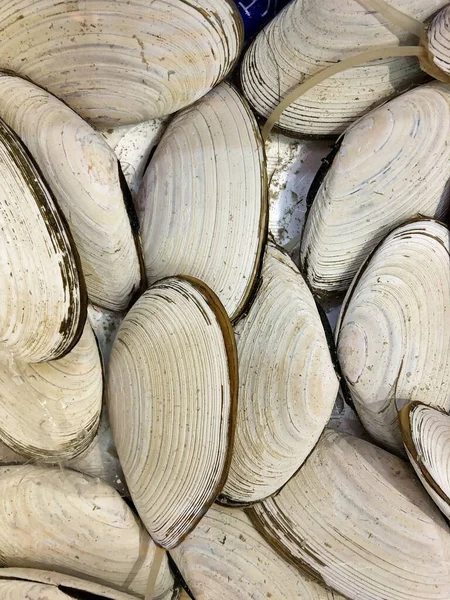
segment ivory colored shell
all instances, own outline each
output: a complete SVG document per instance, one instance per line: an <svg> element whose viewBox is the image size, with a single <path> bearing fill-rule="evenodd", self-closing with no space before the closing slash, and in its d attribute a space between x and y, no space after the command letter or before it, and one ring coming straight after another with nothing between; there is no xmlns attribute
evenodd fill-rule
<svg viewBox="0 0 450 600"><path fill-rule="evenodd" d="M0 278L2 285L0 308L0 352L3 360L9 360L12 355L32 363L59 358L70 350L80 337L86 317L86 296L83 281L80 277L74 246L49 191L17 136L0 119Z"/></svg>
<svg viewBox="0 0 450 600"><path fill-rule="evenodd" d="M304 231L301 249L301 264L310 284L318 294L337 293L347 289L358 269L379 241L395 226L418 214L439 218L446 216L449 202L450 154L450 85L433 83L414 89L391 101L367 115L348 130L312 205Z"/></svg>
<svg viewBox="0 0 450 600"><path fill-rule="evenodd" d="M43 600L44 597L47 600L69 600L74 597L67 594L53 586L40 583L26 581L12 580L7 580L3 581L0 581L0 600Z"/></svg>
<svg viewBox="0 0 450 600"><path fill-rule="evenodd" d="M445 325L450 313L450 233L446 226L432 220L418 219L399 227L389 234L362 268L349 291L343 305L337 330L337 346L339 362L359 416L368 432L381 444L396 451L404 451L398 424L396 403L398 407L412 400L419 400L433 406L450 410L450 341Z"/></svg>
<svg viewBox="0 0 450 600"><path fill-rule="evenodd" d="M70 470L23 465L0 468L0 555L5 566L26 567L52 569L142 596L144 595L155 549L153 542L125 502L114 489L99 481ZM158 578L155 597L163 596L173 583L165 557Z"/></svg>
<svg viewBox="0 0 450 600"><path fill-rule="evenodd" d="M242 64L241 75L244 94L256 111L266 118L285 96L298 84L331 64L364 51L383 47L416 44L417 39L387 22L377 13L366 8L361 0L296 0L287 5L257 37L246 53ZM309 91L285 111L278 123L279 128L301 135L337 135L356 119L381 102L406 89L413 83L424 81L416 58L392 58L373 61L340 73L326 80ZM388 0L391 5L422 21L447 4L446 0Z"/></svg>
<svg viewBox="0 0 450 600"><path fill-rule="evenodd" d="M207 284L219 297L232 320L236 318L245 306L256 278L266 227L267 214L265 165L263 147L257 124L248 106L233 87L225 82L192 107L176 116L167 129L147 170L137 197L137 208L141 224L147 278L150 284L164 277L181 274L194 276Z"/></svg>
<svg viewBox="0 0 450 600"><path fill-rule="evenodd" d="M272 543L296 564L305 565L328 585L351 600L448 600L450 585L450 529L404 461L369 443L328 429L303 467L278 494L251 509L251 517Z"/></svg>
<svg viewBox="0 0 450 600"><path fill-rule="evenodd" d="M69 225L80 256L88 293L91 301L112 310L121 310L127 307L131 298L140 286L141 274L138 252L137 230L133 233L127 211L134 211L125 205L124 193L119 178L119 168L115 155L99 134L66 105L44 90L21 78L0 73L0 115L22 140L32 154L51 189ZM133 225L137 229L136 216Z"/></svg>
<svg viewBox="0 0 450 600"><path fill-rule="evenodd" d="M261 273L262 282L248 312L235 328L239 361L239 396L236 434L230 470L222 495L224 501L241 504L258 501L276 492L300 467L311 451L330 418L339 387L321 320L311 293L293 262L273 244L268 244Z"/></svg>
<svg viewBox="0 0 450 600"><path fill-rule="evenodd" d="M400 414L400 424L403 438L408 457L418 476L428 493L443 513L450 519L450 415L416 401L403 408Z"/></svg>
<svg viewBox="0 0 450 600"><path fill-rule="evenodd" d="M75 456L87 448L92 440L98 427L102 404L103 381L101 364L97 344L90 325L86 324L83 335L78 343L71 352L61 359L45 363L29 364L20 360L0 361L0 438L14 450L33 459L44 461L66 460Z"/></svg>
<svg viewBox="0 0 450 600"><path fill-rule="evenodd" d="M197 528L179 546L170 553L196 600L244 600L272 598L274 600L338 600L343 597L323 587L280 557L260 535L243 511L213 505Z"/></svg>
<svg viewBox="0 0 450 600"><path fill-rule="evenodd" d="M435 64L441 69L447 73L450 73L450 6L447 6L435 16L428 30L428 44L429 50L433 58Z"/></svg>
<svg viewBox="0 0 450 600"><path fill-rule="evenodd" d="M12 3L7 0L0 1L0 66L25 76L63 100L81 116L91 122L108 126L140 122L173 113L201 97L226 76L239 55L243 34L241 20L233 3L227 0L134 0L124 3L113 0L88 0L60 3L49 0L22 0Z"/></svg>
<svg viewBox="0 0 450 600"><path fill-rule="evenodd" d="M157 544L172 549L198 522L220 492L227 475L232 445L237 397L237 360L232 328L223 308L212 292L201 282L180 278L169 278L153 286L137 302L126 316L116 337L110 358L108 377L107 400L113 435L132 499L144 524Z"/></svg>

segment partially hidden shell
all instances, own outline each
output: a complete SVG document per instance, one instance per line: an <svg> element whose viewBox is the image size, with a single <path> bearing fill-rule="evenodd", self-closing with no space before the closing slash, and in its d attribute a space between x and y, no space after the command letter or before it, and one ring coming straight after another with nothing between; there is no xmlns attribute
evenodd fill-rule
<svg viewBox="0 0 450 600"><path fill-rule="evenodd" d="M428 47L435 64L446 73L450 73L450 6L446 6L435 16L428 30Z"/></svg>
<svg viewBox="0 0 450 600"><path fill-rule="evenodd" d="M415 471L428 493L443 513L450 519L450 416L446 413L418 402L414 402L407 405L401 410L399 415L402 434L408 457Z"/></svg>
<svg viewBox="0 0 450 600"><path fill-rule="evenodd" d="M127 210L134 212L130 205L127 209L126 202L131 203L131 198L125 199L119 175L119 168L116 156L99 134L65 104L44 90L21 78L0 73L0 116L20 137L36 161L66 218L79 253L90 300L99 305L116 311L125 309L140 286L141 272L136 216L132 214L134 233Z"/></svg>
<svg viewBox="0 0 450 600"><path fill-rule="evenodd" d="M209 510L200 524L177 548L171 551L172 557L196 600L238 600L245 600L269 598L276 600L341 600L341 596L328 590L305 573L292 566L274 551L258 532L243 511L214 505Z"/></svg>
<svg viewBox="0 0 450 600"><path fill-rule="evenodd" d="M274 546L296 564L307 567L327 584L351 600L448 600L450 585L450 531L444 519L404 461L363 440L328 430L302 468L277 495L250 509L250 516L260 530Z"/></svg>
<svg viewBox="0 0 450 600"><path fill-rule="evenodd" d="M90 444L96 432L99 422L102 404L103 380L101 363L96 340L89 324L86 324L82 337L69 354L57 360L43 363L29 363L19 360L0 360L0 438L14 450L32 459L43 461L67 460L84 451Z"/></svg>
<svg viewBox="0 0 450 600"><path fill-rule="evenodd" d="M235 342L230 322L218 299L203 283L183 278L169 278L154 285L140 298L127 315L120 328L111 353L107 381L107 400L113 435L131 496L141 518L157 545L172 549L196 525L222 489L228 471L236 414L238 372Z"/></svg>
<svg viewBox="0 0 450 600"><path fill-rule="evenodd" d="M41 600L45 597L45 600L70 600L75 597L64 592L57 587L40 583L10 579L0 581L0 600Z"/></svg>
<svg viewBox="0 0 450 600"><path fill-rule="evenodd" d="M86 318L86 295L83 279L77 264L78 256L72 241L49 190L20 140L6 124L0 120L0 278L2 285L0 308L0 353L6 361L12 355L31 363L59 358L71 350L81 335Z"/></svg>
<svg viewBox="0 0 450 600"><path fill-rule="evenodd" d="M116 491L106 484L71 470L27 465L0 468L0 555L5 566L26 567L54 570L92 581L140 596L144 596L155 549L155 545L129 507ZM165 556L157 581L155 598L162 596L174 585Z"/></svg>
<svg viewBox="0 0 450 600"><path fill-rule="evenodd" d="M289 4L257 37L246 53L242 63L241 76L244 94L256 111L267 118L280 102L296 85L330 65L351 56L368 50L417 42L415 38L392 24L357 0L295 0ZM326 80L307 92L284 112L277 124L281 129L304 136L337 135L356 119L381 102L406 89L413 83L425 81L416 58L397 58L372 61L340 73ZM447 4L446 0L389 0L391 5L422 21Z"/></svg>
<svg viewBox="0 0 450 600"><path fill-rule="evenodd" d="M349 128L312 204L304 230L301 248L301 265L311 286L318 295L341 293L348 288L356 272L374 247L391 229L418 214L431 217L442 218L446 215L449 204L450 152L450 86L433 82L408 92L375 110Z"/></svg>
<svg viewBox="0 0 450 600"><path fill-rule="evenodd" d="M61 99L88 121L107 126L141 122L175 112L190 104L205 94L228 74L239 54L243 35L241 19L233 2L226 0L131 0L126 3L109 0L58 3L53 0L24 0L12 3L7 0L0 0L0 67L27 77Z"/></svg>
<svg viewBox="0 0 450 600"><path fill-rule="evenodd" d="M297 470L307 458L330 418L339 387L323 327L315 302L309 289L292 261L273 244L269 244L264 257L260 285L248 312L235 328L239 363L239 399L235 441L229 475L222 493L222 501L241 504L258 501L276 492Z"/></svg>
<svg viewBox="0 0 450 600"><path fill-rule="evenodd" d="M348 293L343 305L337 330L337 348L340 365L359 416L370 435L384 446L397 452L403 452L403 444L398 426L397 411L406 402L417 400L436 407L450 410L450 340L445 327L450 311L450 232L445 225L429 219L418 219L399 227L389 234L363 266Z"/></svg>
<svg viewBox="0 0 450 600"><path fill-rule="evenodd" d="M233 321L244 308L256 279L267 224L266 181L264 151L257 124L248 106L233 87L224 82L195 105L176 116L167 129L147 170L137 198L137 208L141 225L147 278L150 284L164 277L181 274L195 277L206 283L218 296Z"/></svg>

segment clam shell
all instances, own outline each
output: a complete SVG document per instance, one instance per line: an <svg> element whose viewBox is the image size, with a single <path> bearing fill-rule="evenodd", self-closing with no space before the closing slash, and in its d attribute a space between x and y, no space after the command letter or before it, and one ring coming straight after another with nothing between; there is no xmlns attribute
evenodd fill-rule
<svg viewBox="0 0 450 600"><path fill-rule="evenodd" d="M269 244L265 254L261 276L262 280L248 313L236 326L236 336L239 364L239 399L235 441L229 475L223 490L222 501L241 504L258 501L276 492L297 470L307 458L330 418L339 387L321 320L311 293L293 262L273 244Z"/></svg>
<svg viewBox="0 0 450 600"><path fill-rule="evenodd" d="M251 516L268 540L296 564L305 565L328 585L351 600L448 600L450 585L450 531L444 520L404 461L363 440L328 430L302 468L275 497L267 500L251 509Z"/></svg>
<svg viewBox="0 0 450 600"><path fill-rule="evenodd" d="M155 549L153 542L125 502L114 489L104 483L67 469L41 467L30 465L0 467L0 555L5 566L40 568L54 570L142 596L144 595ZM165 557L158 578L155 597L163 596L174 585Z"/></svg>
<svg viewBox="0 0 450 600"><path fill-rule="evenodd" d="M215 600L220 597L224 600L246 600L271 598L275 600L301 599L306 600L338 600L342 597L325 588L291 565L278 555L257 531L243 511L213 505L199 525L171 554L196 600Z"/></svg>
<svg viewBox="0 0 450 600"><path fill-rule="evenodd" d="M44 90L21 78L0 73L0 116L19 136L32 154L51 189L67 221L79 252L88 294L92 302L113 310L124 310L141 284L140 251L137 231L132 231L119 175L119 169L116 156L99 134L65 104ZM137 227L135 215L133 227Z"/></svg>
<svg viewBox="0 0 450 600"><path fill-rule="evenodd" d="M436 65L446 73L450 73L450 6L446 6L435 16L428 30L428 48Z"/></svg>
<svg viewBox="0 0 450 600"><path fill-rule="evenodd" d="M141 225L147 278L150 284L164 277L181 274L194 276L203 281L219 296L231 319L235 319L244 308L256 279L266 227L267 214L265 164L263 147L257 124L248 106L233 87L224 82L195 105L175 117L167 129L145 174L137 199L137 208Z"/></svg>
<svg viewBox="0 0 450 600"><path fill-rule="evenodd" d="M31 363L59 358L71 350L81 335L86 317L86 294L77 264L77 255L72 241L50 193L18 137L0 119L0 278L2 282L2 301L0 305L0 353L5 361L13 355Z"/></svg>
<svg viewBox="0 0 450 600"><path fill-rule="evenodd" d="M408 457L415 471L428 493L443 513L450 519L450 415L418 402L413 402L404 407L399 415L402 434Z"/></svg>
<svg viewBox="0 0 450 600"><path fill-rule="evenodd" d="M267 118L284 97L299 83L330 65L355 54L373 49L417 42L415 38L394 26L356 0L296 0L288 5L257 37L246 53L242 63L241 76L244 94L256 111ZM326 80L307 92L286 110L278 122L281 129L304 136L337 135L356 119L381 102L409 87L413 83L423 81L424 77L415 58L394 58L374 61L342 72ZM447 4L445 0L389 0L389 4L422 21Z"/></svg>
<svg viewBox="0 0 450 600"><path fill-rule="evenodd" d="M224 310L217 298L205 285L197 281L183 278L170 278L157 283L141 297L126 316L120 328L111 353L107 383L107 400L113 435L132 499L146 527L157 544L172 549L195 526L220 492L227 475L233 438L237 396L237 358L232 328Z"/></svg>
<svg viewBox="0 0 450 600"><path fill-rule="evenodd" d="M103 381L101 361L96 341L90 325L86 324L83 335L75 347L65 357L51 362L30 364L20 360L0 361L0 438L14 450L28 457L42 461L66 460L75 456L87 448L93 439L99 423L102 404Z"/></svg>
<svg viewBox="0 0 450 600"><path fill-rule="evenodd" d="M41 600L45 597L45 600L69 600L75 597L65 593L56 587L35 582L15 580L6 580L4 581L0 581L0 600L23 600L24 598L28 600Z"/></svg>
<svg viewBox="0 0 450 600"><path fill-rule="evenodd" d="M234 4L228 0L152 0L131 0L125 4L114 0L56 3L52 0L23 0L16 2L1 0L0 5L0 67L25 76L63 100L82 117L95 124L108 126L141 122L175 112L200 98L227 75L239 55L243 34L241 21Z"/></svg>
<svg viewBox="0 0 450 600"><path fill-rule="evenodd" d="M450 409L450 341L445 326L450 310L450 233L446 226L432 220L418 219L399 227L386 237L361 269L344 301L337 330L337 348L340 365L359 416L365 427L374 439L392 450L403 451L403 445L398 425L396 404L401 407L405 401L420 400L432 406Z"/></svg>
<svg viewBox="0 0 450 600"><path fill-rule="evenodd" d="M418 214L441 218L447 213L449 202L450 148L448 141L450 134L450 86L433 82L406 93L365 116L348 130L312 205L304 231L301 248L301 264L311 286L319 294L339 293L347 289L358 269L379 241L395 226Z"/></svg>

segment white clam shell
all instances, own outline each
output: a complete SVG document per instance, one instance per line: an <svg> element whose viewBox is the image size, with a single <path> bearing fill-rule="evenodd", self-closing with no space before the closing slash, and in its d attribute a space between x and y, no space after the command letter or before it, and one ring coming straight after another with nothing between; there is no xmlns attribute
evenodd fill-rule
<svg viewBox="0 0 450 600"><path fill-rule="evenodd" d="M137 208L140 221L147 277L150 285L163 277L181 274L195 277L206 283L219 297L232 320L243 310L255 281L261 253L267 218L265 164L263 147L257 124L248 106L233 87L224 82L194 106L177 115L169 125L149 165L137 197Z"/></svg>
<svg viewBox="0 0 450 600"><path fill-rule="evenodd" d="M322 323L312 294L292 261L273 244L268 244L264 258L261 275L262 282L246 315L238 324L235 330L239 364L239 397L235 441L229 474L222 494L225 502L244 504L258 501L276 492L301 466L318 440L331 415L339 387Z"/></svg>
<svg viewBox="0 0 450 600"><path fill-rule="evenodd" d="M450 409L450 339L447 334L445 324L450 313L450 232L444 225L432 220L418 219L399 227L386 237L358 274L344 301L337 330L337 350L342 372L348 384L359 417L373 438L394 451L403 451L403 444L398 426L396 402L400 408L405 401L419 400L436 407Z"/></svg>
<svg viewBox="0 0 450 600"><path fill-rule="evenodd" d="M238 56L242 40L242 25L236 6L228 0L134 0L124 3L113 0L88 0L60 3L49 0L21 0L17 2L2 0L0 4L0 66L25 76L63 100L85 119L96 124L113 125L136 123L173 113L204 95L228 73Z"/></svg>
<svg viewBox="0 0 450 600"><path fill-rule="evenodd" d="M16 580L5 580L0 582L0 600L43 600L44 597L47 600L70 600L74 597L65 593L56 587L40 583Z"/></svg>
<svg viewBox="0 0 450 600"><path fill-rule="evenodd" d="M196 600L215 600L220 597L224 600L262 600L268 598L275 600L299 599L304 600L339 600L343 597L325 588L291 565L278 555L257 531L243 511L213 505L197 528L183 541L179 547L171 551L172 557Z"/></svg>
<svg viewBox="0 0 450 600"><path fill-rule="evenodd" d="M378 108L349 128L311 207L305 227L301 247L301 263L310 285L319 294L341 292L347 289L357 270L378 242L395 226L418 214L441 218L447 213L449 202L450 155L450 85L433 83L412 90Z"/></svg>
<svg viewBox="0 0 450 600"><path fill-rule="evenodd" d="M305 565L322 578L325 583L351 600L448 600L450 587L450 529L404 461L363 440L328 430L302 468L277 495L250 509L252 519L272 543L296 564Z"/></svg>
<svg viewBox="0 0 450 600"><path fill-rule="evenodd" d="M131 510L114 489L97 480L67 469L47 468L30 465L0 467L0 495L2 499L0 510L0 552L4 566L46 568L90 580L140 596L144 595L154 553L155 546ZM163 596L173 584L165 556L157 581L155 597Z"/></svg>
<svg viewBox="0 0 450 600"><path fill-rule="evenodd" d="M388 23L378 14L365 8L363 0L295 0L279 13L259 35L247 51L242 64L241 75L244 94L258 113L267 117L278 104L297 84L331 64L364 51L383 47L418 43L415 38ZM309 91L286 110L278 122L279 128L302 135L335 135L341 133L353 121L384 100L406 89L411 83L423 80L417 60L413 58L393 58L374 61L342 72L326 80ZM391 5L422 21L445 5L447 0L388 0Z"/></svg>
<svg viewBox="0 0 450 600"><path fill-rule="evenodd" d="M36 161L68 223L80 256L88 294L91 301L112 310L124 310L141 284L141 271L138 253L137 231L132 231L119 176L119 168L115 154L98 133L65 104L44 90L21 78L0 73L0 116L20 137ZM138 227L135 216L134 227Z"/></svg>
<svg viewBox="0 0 450 600"><path fill-rule="evenodd" d="M446 6L435 16L428 30L428 47L435 64L446 73L450 73L450 6Z"/></svg>
<svg viewBox="0 0 450 600"><path fill-rule="evenodd" d="M142 520L155 541L163 547L172 548L195 526L220 492L228 471L233 434L237 397L237 360L232 328L224 310L215 296L203 284L182 278L169 278L154 285L140 298L126 316L119 330L111 353L107 381L107 403L114 439L132 499Z"/></svg>

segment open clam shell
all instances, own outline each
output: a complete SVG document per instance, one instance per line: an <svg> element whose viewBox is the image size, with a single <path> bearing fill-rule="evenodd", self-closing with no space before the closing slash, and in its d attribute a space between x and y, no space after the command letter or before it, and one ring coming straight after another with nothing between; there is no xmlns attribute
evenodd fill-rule
<svg viewBox="0 0 450 600"><path fill-rule="evenodd" d="M102 404L103 381L101 361L96 340L89 324L86 324L82 337L70 353L60 359L44 363L29 363L19 360L0 361L0 438L14 450L30 458L43 461L67 460L84 451L90 444L98 427Z"/></svg>
<svg viewBox="0 0 450 600"><path fill-rule="evenodd" d="M0 353L6 361L11 355L30 362L37 362L59 358L71 350L81 335L86 318L86 294L83 280L77 265L78 256L68 232L49 191L20 140L6 124L0 120L0 278L2 282L2 300L0 304Z"/></svg>
<svg viewBox="0 0 450 600"><path fill-rule="evenodd" d="M257 37L246 53L242 64L241 75L244 94L256 111L267 118L278 104L294 86L332 64L360 52L407 43L414 37L395 26L357 0L295 0L279 13ZM413 83L423 81L424 77L415 58L397 58L373 61L340 73L319 84L291 105L283 114L277 124L281 129L304 136L337 135L356 119L381 102L406 89ZM446 5L446 0L393 0L389 3L422 21Z"/></svg>
<svg viewBox="0 0 450 600"><path fill-rule="evenodd" d="M348 288L357 270L380 240L395 226L418 214L442 219L448 210L450 191L449 185L450 171L450 86L436 82L410 91L371 112L348 129L312 204L305 227L301 247L301 264L311 286L318 294L340 293Z"/></svg>
<svg viewBox="0 0 450 600"><path fill-rule="evenodd" d="M294 567L277 554L258 532L243 511L214 505L209 510L200 524L177 548L171 551L172 557L196 600L215 600L220 597L224 600L249 600L256 598L322 600L340 600L341 596L327 589L307 575Z"/></svg>
<svg viewBox="0 0 450 600"><path fill-rule="evenodd" d="M398 452L404 451L398 424L396 403L400 408L405 401L420 400L430 405L448 410L450 406L450 339L444 326L450 313L450 232L446 226L431 219L416 219L397 228L388 235L365 263L356 277L344 301L337 330L337 350L342 373L347 383L359 417L373 438L388 448Z"/></svg>
<svg viewBox="0 0 450 600"><path fill-rule="evenodd" d="M141 518L157 544L172 549L195 526L220 492L228 472L236 414L238 372L235 342L230 322L217 297L200 281L182 278L170 278L153 285L137 302L126 316L119 330L111 352L107 382L107 400L113 435L131 496Z"/></svg>
<svg viewBox="0 0 450 600"><path fill-rule="evenodd" d="M1 23L0 28L0 66L27 77L63 100L84 118L93 123L105 125L136 123L173 113L199 99L227 75L239 54L243 36L242 23L234 3L228 0L155 0L151 2L132 0L125 4L111 0L88 2L56 3L52 0L11 2L2 0L0 4Z"/></svg>
<svg viewBox="0 0 450 600"><path fill-rule="evenodd" d="M274 245L269 243L264 257L260 284L249 310L235 328L239 363L239 398L235 440L230 470L221 497L224 502L243 504L258 501L276 492L299 468L311 451L330 418L339 387L322 324L313 296L291 259Z"/></svg>
<svg viewBox="0 0 450 600"><path fill-rule="evenodd" d="M205 282L218 296L233 321L244 308L256 279L267 223L266 181L264 151L257 124L247 104L230 84L224 82L195 105L176 116L168 127L149 165L137 197L137 208L141 225L147 278L150 284L164 277L181 274L194 276Z"/></svg>
<svg viewBox="0 0 450 600"><path fill-rule="evenodd" d="M434 62L438 67L447 73L450 73L450 6L446 6L435 16L428 30L428 47Z"/></svg>
<svg viewBox="0 0 450 600"><path fill-rule="evenodd" d="M125 200L119 173L119 167L115 154L98 133L65 104L44 90L21 78L0 72L0 116L20 137L36 161L66 218L79 253L90 300L96 304L117 311L125 309L141 284L141 270L136 216L132 214L134 233L127 211L135 212L125 202L131 203L131 199Z"/></svg>
<svg viewBox="0 0 450 600"><path fill-rule="evenodd" d="M446 413L418 402L414 402L405 406L399 413L400 427L408 457L415 471L428 493L443 513L450 519L450 416Z"/></svg>
<svg viewBox="0 0 450 600"><path fill-rule="evenodd" d="M274 546L296 564L307 567L327 584L351 600L424 600L447 600L450 587L450 531L444 519L404 461L365 441L340 433L327 430L302 468L277 495L250 509L250 516L260 530Z"/></svg>
<svg viewBox="0 0 450 600"><path fill-rule="evenodd" d="M25 567L50 569L89 580L140 596L144 595L155 550L155 545L131 510L115 490L104 483L68 469L47 468L30 465L0 467L0 495L2 499L0 510L0 555L5 566ZM155 597L163 596L174 585L165 556L157 580Z"/></svg>

